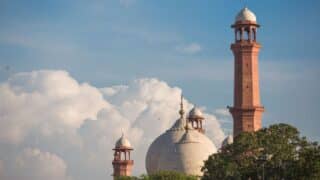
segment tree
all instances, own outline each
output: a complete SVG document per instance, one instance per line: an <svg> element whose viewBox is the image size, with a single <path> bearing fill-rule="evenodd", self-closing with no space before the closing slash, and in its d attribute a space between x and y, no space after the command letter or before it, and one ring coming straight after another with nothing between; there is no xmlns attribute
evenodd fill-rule
<svg viewBox="0 0 320 180"><path fill-rule="evenodd" d="M173 171L161 171L153 174L147 175L142 175L139 177L119 177L115 179L117 180L197 180L197 177L189 175L186 175L182 173Z"/></svg>
<svg viewBox="0 0 320 180"><path fill-rule="evenodd" d="M196 180L198 179L194 176L184 174L179 172L171 171L161 171L150 175L148 175L150 176L142 180Z"/></svg>
<svg viewBox="0 0 320 180"><path fill-rule="evenodd" d="M286 179L313 180L320 179L320 146L315 142L308 142L305 137L300 138L299 132L295 127L285 124L275 124L277 125L272 125L268 128L264 128L256 132L248 133L241 133L240 135L236 136L233 144L228 145L216 154L211 155L202 169L204 174L202 179L206 180L225 179L260 179L277 180Z"/></svg>

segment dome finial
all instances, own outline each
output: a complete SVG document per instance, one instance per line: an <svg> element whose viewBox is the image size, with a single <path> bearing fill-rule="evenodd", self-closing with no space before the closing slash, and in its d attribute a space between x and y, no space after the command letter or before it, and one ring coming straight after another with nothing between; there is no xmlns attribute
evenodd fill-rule
<svg viewBox="0 0 320 180"><path fill-rule="evenodd" d="M181 119L184 115L183 102L183 94L181 94L181 98L180 107L179 115L180 113Z"/></svg>
<svg viewBox="0 0 320 180"><path fill-rule="evenodd" d="M245 9L246 7L247 9L247 1L245 0L240 0L242 3Z"/></svg>

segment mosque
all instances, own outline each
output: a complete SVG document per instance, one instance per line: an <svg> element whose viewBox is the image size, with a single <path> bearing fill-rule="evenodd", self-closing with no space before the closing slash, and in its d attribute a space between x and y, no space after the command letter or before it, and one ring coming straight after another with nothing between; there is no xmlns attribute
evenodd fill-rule
<svg viewBox="0 0 320 180"><path fill-rule="evenodd" d="M235 19L235 23L231 26L234 30L235 39L231 46L234 56L234 99L233 106L228 108L233 118L233 135L236 136L242 132L252 132L261 129L261 120L264 109L260 102L258 62L258 57L260 45L257 41L257 29L260 27L257 21L255 14L247 8L243 8L237 15ZM181 97L181 103L179 112L180 116L170 128L154 140L147 153L145 161L147 173L150 174L159 171L176 171L191 175L202 176L201 168L210 155L217 152L217 150L213 143L205 134L205 130L203 126L205 119L200 109L195 107L185 116L183 105L183 97ZM112 163L114 168L113 176L130 176L134 161L130 158L130 153L133 149L128 139L123 136L116 142L114 150L114 159ZM222 143L222 147L233 142L233 136L228 136Z"/></svg>

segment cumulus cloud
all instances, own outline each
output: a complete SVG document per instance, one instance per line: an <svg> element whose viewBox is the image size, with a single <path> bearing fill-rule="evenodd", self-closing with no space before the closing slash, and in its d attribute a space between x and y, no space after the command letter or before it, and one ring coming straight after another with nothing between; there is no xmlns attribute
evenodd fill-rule
<svg viewBox="0 0 320 180"><path fill-rule="evenodd" d="M190 43L192 44L183 45L176 47L176 50L181 53L188 54L194 54L199 53L202 49L201 45L197 43Z"/></svg>
<svg viewBox="0 0 320 180"><path fill-rule="evenodd" d="M145 172L144 161L146 152L151 142L173 124L175 120L179 117L178 112L181 90L177 87L171 87L166 83L157 79L140 79L133 81L128 84L101 88L97 88L86 83L79 83L64 71L53 71L43 70L16 74L0 85L0 119L0 166L4 173L10 172L19 167L19 171L25 180L35 179L25 171L36 176L46 176L37 172L37 168L43 165L41 160L46 161L53 161L51 166L42 171L50 173L57 173L60 177L55 179L71 178L76 180L95 179L108 179L112 173L112 160L114 143L120 136L123 131L135 148L132 156L135 161L134 174L140 174ZM219 123L214 115L205 112L207 134L218 147L224 136ZM193 105L185 99L186 109L191 109ZM30 160L37 163L30 163L31 168L26 166Z"/></svg>
<svg viewBox="0 0 320 180"><path fill-rule="evenodd" d="M76 128L80 127L84 120L88 118L95 118L99 110L108 105L97 88L93 87L86 83L80 84L69 76L67 72L63 71L34 71L36 72L24 73L19 73L14 75L6 82L0 85L0 99L2 99L0 106L1 119L0 124L0 140L12 143L17 143L23 140L31 129L38 128L45 135L49 135L56 131L61 131L62 128Z"/></svg>
<svg viewBox="0 0 320 180"><path fill-rule="evenodd" d="M17 156L12 162L10 162L11 166L9 171L4 172L3 177L4 180L26 180L24 179L41 180L45 179L48 180L72 180L67 174L67 167L65 163L61 158L54 154L47 152L43 152L38 149L26 148L19 154Z"/></svg>
<svg viewBox="0 0 320 180"><path fill-rule="evenodd" d="M229 111L227 110L229 109L223 108L219 109L217 109L215 110L215 114L220 115L218 116L230 117L231 115Z"/></svg>

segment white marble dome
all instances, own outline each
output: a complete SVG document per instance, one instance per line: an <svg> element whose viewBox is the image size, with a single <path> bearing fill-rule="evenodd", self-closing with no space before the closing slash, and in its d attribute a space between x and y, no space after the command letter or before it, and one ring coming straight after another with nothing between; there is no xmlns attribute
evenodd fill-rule
<svg viewBox="0 0 320 180"><path fill-rule="evenodd" d="M121 137L121 138L117 140L117 141L115 145L116 148L132 148L131 144L127 138L126 139L123 133Z"/></svg>
<svg viewBox="0 0 320 180"><path fill-rule="evenodd" d="M243 21L248 21L257 22L257 19L255 14L250 10L246 7L242 9L237 15L235 20L236 22Z"/></svg>
<svg viewBox="0 0 320 180"><path fill-rule="evenodd" d="M202 112L199 108L195 107L193 107L193 108L189 113L189 118L202 118L203 120L204 117Z"/></svg>
<svg viewBox="0 0 320 180"><path fill-rule="evenodd" d="M189 125L186 129L186 121L184 117L181 117L175 122L173 126L164 133L157 138L155 140L150 146L146 158L146 167L148 174L150 174L159 171L175 171L182 172L186 174L201 176L202 175L201 168L204 164L204 161L208 159L209 156L217 151L215 146L209 138L203 134L194 129Z"/></svg>

